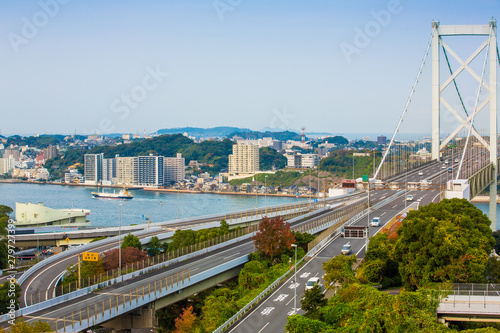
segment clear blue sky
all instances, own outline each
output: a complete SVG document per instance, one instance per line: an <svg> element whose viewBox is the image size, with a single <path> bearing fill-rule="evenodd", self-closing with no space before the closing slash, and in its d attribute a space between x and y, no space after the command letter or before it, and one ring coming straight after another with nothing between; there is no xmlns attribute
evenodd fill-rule
<svg viewBox="0 0 500 333"><path fill-rule="evenodd" d="M152 132L161 128L192 126L196 127L235 126L259 130L265 127L299 128L305 126L308 131L385 133L393 130L407 98L431 33L431 20L440 20L441 24L487 24L491 17L500 18L500 0L459 1L376 1L204 0L96 1L42 0L38 1L2 0L0 5L0 86L1 134L124 132ZM374 28L366 45L356 44L356 31ZM345 45L356 47L357 51L346 57ZM374 14L383 11L391 16L380 16L378 24Z"/></svg>

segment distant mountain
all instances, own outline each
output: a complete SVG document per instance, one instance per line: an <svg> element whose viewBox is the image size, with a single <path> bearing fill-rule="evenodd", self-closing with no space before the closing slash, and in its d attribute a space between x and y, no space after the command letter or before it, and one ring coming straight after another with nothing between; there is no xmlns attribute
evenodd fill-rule
<svg viewBox="0 0 500 333"><path fill-rule="evenodd" d="M235 136L243 137L241 138L246 139L261 139L265 137L271 137L274 139L283 141L292 140L301 140L301 135L297 133L288 131L275 132L265 131L267 132L253 131L247 131L245 132L234 132L228 135L230 139Z"/></svg>
<svg viewBox="0 0 500 333"><path fill-rule="evenodd" d="M300 130L292 129L283 130L282 128L274 128L266 127L260 130L262 131L259 132L282 132L286 131L287 132L291 132L299 134L301 134L301 132ZM309 137L318 137L331 136L332 134L333 133L325 132L310 132L306 131L306 136Z"/></svg>
<svg viewBox="0 0 500 333"><path fill-rule="evenodd" d="M186 133L190 136L199 137L226 137L230 134L236 132L246 132L251 131L250 129L224 126L219 126L221 127L207 128L188 127L165 129L161 129L156 132L161 135L166 134L181 134Z"/></svg>

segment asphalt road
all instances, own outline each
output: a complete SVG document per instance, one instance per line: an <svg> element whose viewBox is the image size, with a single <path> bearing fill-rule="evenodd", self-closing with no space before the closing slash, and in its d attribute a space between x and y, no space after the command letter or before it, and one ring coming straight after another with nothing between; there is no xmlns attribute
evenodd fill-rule
<svg viewBox="0 0 500 333"><path fill-rule="evenodd" d="M252 332L265 333L270 333L285 332L285 328L288 316L296 313L304 314L304 311L300 309L300 300L304 293L306 282L312 277L319 277L323 285L324 283L322 277L325 273L321 265L336 255L340 255L342 246L349 241L352 247L352 253L356 254L358 258L363 258L365 249L365 239L351 239L347 240L337 236L324 249L311 259L297 271L297 279L294 283L294 276L291 277L272 293L257 307L228 331L232 333L248 333ZM369 227L370 235L375 235L381 228L385 224L406 207L405 194L401 196L378 209L370 214L370 218L376 216L381 217L381 223L380 227ZM438 201L439 191L435 190L433 191L412 191L408 193L413 195L415 199L423 205L427 204L434 200L434 202ZM383 191L372 191L369 199L375 201L375 196L385 196ZM365 216L353 225L366 225L369 219ZM294 297L296 290L297 298Z"/></svg>

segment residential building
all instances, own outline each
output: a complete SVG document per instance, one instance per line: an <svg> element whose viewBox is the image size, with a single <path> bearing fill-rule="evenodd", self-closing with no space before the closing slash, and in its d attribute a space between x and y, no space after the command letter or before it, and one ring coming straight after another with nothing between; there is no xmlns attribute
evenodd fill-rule
<svg viewBox="0 0 500 333"><path fill-rule="evenodd" d="M112 184L113 179L117 178L116 177L116 158L112 158L108 159L103 159L103 164L102 162L103 168L103 174L102 179L104 184L108 185Z"/></svg>
<svg viewBox="0 0 500 333"><path fill-rule="evenodd" d="M233 154L229 154L229 173L254 173L259 171L259 145L234 144L233 147Z"/></svg>
<svg viewBox="0 0 500 333"><path fill-rule="evenodd" d="M19 161L20 159L21 154L19 148L20 147L13 147L9 148L5 148L4 153L4 158L8 158L11 156L15 161Z"/></svg>
<svg viewBox="0 0 500 333"><path fill-rule="evenodd" d="M314 168L318 165L319 161L318 155L314 154L302 154L301 159L301 167L304 168Z"/></svg>
<svg viewBox="0 0 500 333"><path fill-rule="evenodd" d="M303 154L296 152L288 152L284 155L287 159L287 167L290 168L313 168L317 166L319 162L319 158L317 154Z"/></svg>
<svg viewBox="0 0 500 333"><path fill-rule="evenodd" d="M0 174L4 174L9 173L14 169L15 165L15 161L13 157L8 157L6 158L0 158Z"/></svg>
<svg viewBox="0 0 500 333"><path fill-rule="evenodd" d="M103 158L103 153L99 154L85 154L84 159L84 170L85 184L90 184L94 185L98 184L102 181L103 177L102 172L103 174L103 164L102 166Z"/></svg>
<svg viewBox="0 0 500 333"><path fill-rule="evenodd" d="M176 182L181 180L185 178L185 159L181 153L177 153L176 157L164 157L164 164L165 182Z"/></svg>
<svg viewBox="0 0 500 333"><path fill-rule="evenodd" d="M118 184L128 185L132 185L134 181L134 161L135 157L116 157L116 174L115 183Z"/></svg>
<svg viewBox="0 0 500 333"><path fill-rule="evenodd" d="M73 183L80 182L80 181L82 178L83 177L81 173L79 173L77 169L69 169L69 170L65 172L65 183Z"/></svg>
<svg viewBox="0 0 500 333"><path fill-rule="evenodd" d="M380 136L378 136L377 139L377 144L382 145L388 144L387 143L387 137L382 135Z"/></svg>
<svg viewBox="0 0 500 333"><path fill-rule="evenodd" d="M45 160L48 160L54 158L58 156L58 150L57 146L49 145L47 148L43 149L43 153Z"/></svg>
<svg viewBox="0 0 500 333"><path fill-rule="evenodd" d="M135 185L153 187L160 186L164 185L164 156L151 156L140 156L134 158L134 171L133 184Z"/></svg>

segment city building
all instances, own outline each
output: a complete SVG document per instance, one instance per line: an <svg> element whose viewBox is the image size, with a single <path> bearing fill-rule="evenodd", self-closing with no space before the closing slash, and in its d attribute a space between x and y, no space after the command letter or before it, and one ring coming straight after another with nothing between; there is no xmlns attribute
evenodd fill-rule
<svg viewBox="0 0 500 333"><path fill-rule="evenodd" d="M45 160L48 160L54 158L58 156L58 150L57 146L49 145L47 148L43 149L43 153Z"/></svg>
<svg viewBox="0 0 500 333"><path fill-rule="evenodd" d="M64 177L65 175L65 183L80 183L83 177L81 173L79 173L77 169L69 169L69 170L65 172Z"/></svg>
<svg viewBox="0 0 500 333"><path fill-rule="evenodd" d="M303 154L296 152L287 152L287 153L283 155L287 158L287 168L299 168L297 169L306 168L313 168L317 166L319 162L319 156L316 154Z"/></svg>
<svg viewBox="0 0 500 333"><path fill-rule="evenodd" d="M103 164L102 162L103 167L102 176L102 184L105 185L111 185L113 181L116 177L116 158L112 158L108 159L103 159Z"/></svg>
<svg viewBox="0 0 500 333"><path fill-rule="evenodd" d="M5 148L4 153L4 158L7 158L12 157L15 161L19 161L21 155L19 147L14 147L10 148Z"/></svg>
<svg viewBox="0 0 500 333"><path fill-rule="evenodd" d="M386 145L387 143L387 137L382 135L380 136L378 136L377 139L377 144L382 145Z"/></svg>
<svg viewBox="0 0 500 333"><path fill-rule="evenodd" d="M176 157L164 157L164 166L165 182L176 182L181 180L185 178L185 159L181 153L177 153Z"/></svg>
<svg viewBox="0 0 500 333"><path fill-rule="evenodd" d="M237 139L237 144L253 145L257 145L259 148L264 147L269 147L274 149L278 151L282 150L282 141L273 139L272 137L263 137L265 138L254 140L256 139Z"/></svg>
<svg viewBox="0 0 500 333"><path fill-rule="evenodd" d="M16 219L15 224L16 227L65 226L89 226L91 222L87 220L87 215L90 215L90 210L84 209L54 209L43 206L43 203L35 204L29 203L25 204L16 202L16 211L15 215Z"/></svg>
<svg viewBox="0 0 500 333"><path fill-rule="evenodd" d="M118 184L128 185L132 185L134 181L134 157L116 157L116 174L115 183Z"/></svg>
<svg viewBox="0 0 500 333"><path fill-rule="evenodd" d="M103 165L102 167L103 159L103 153L99 154L84 154L84 170L85 184L97 185L103 179L102 175L103 171Z"/></svg>
<svg viewBox="0 0 500 333"><path fill-rule="evenodd" d="M133 184L135 185L151 187L164 186L164 156L155 156L151 155L149 156L140 156L134 158L134 180Z"/></svg>
<svg viewBox="0 0 500 333"><path fill-rule="evenodd" d="M318 155L314 154L302 154L301 159L301 168L314 168L318 165L319 161Z"/></svg>
<svg viewBox="0 0 500 333"><path fill-rule="evenodd" d="M259 145L234 144L232 148L233 148L233 153L229 155L229 173L254 173L259 171Z"/></svg>
<svg viewBox="0 0 500 333"><path fill-rule="evenodd" d="M5 174L9 173L14 169L15 165L15 161L13 157L11 156L12 157L0 158L0 174Z"/></svg>

